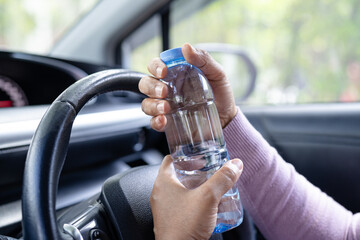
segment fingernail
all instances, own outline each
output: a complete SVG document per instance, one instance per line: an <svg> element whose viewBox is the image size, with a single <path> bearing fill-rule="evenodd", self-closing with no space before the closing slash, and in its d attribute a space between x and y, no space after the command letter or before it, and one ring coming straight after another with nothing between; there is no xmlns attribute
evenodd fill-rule
<svg viewBox="0 0 360 240"><path fill-rule="evenodd" d="M242 170L243 168L243 162L239 159L235 159L231 161L232 164L236 166L239 170Z"/></svg>
<svg viewBox="0 0 360 240"><path fill-rule="evenodd" d="M155 92L157 97L162 97L163 87L159 85L155 87Z"/></svg>
<svg viewBox="0 0 360 240"><path fill-rule="evenodd" d="M157 77L161 77L162 76L162 72L164 70L160 67L157 67L156 69Z"/></svg>
<svg viewBox="0 0 360 240"><path fill-rule="evenodd" d="M157 106L157 110L158 110L160 114L164 113L164 103L158 103Z"/></svg>

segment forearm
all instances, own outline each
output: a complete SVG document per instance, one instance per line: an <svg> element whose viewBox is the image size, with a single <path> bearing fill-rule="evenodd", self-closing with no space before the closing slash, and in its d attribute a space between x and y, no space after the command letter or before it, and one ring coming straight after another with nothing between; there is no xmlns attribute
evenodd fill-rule
<svg viewBox="0 0 360 240"><path fill-rule="evenodd" d="M279 155L274 148L271 147L251 125L247 120L243 114L239 112L233 121L224 129L224 133L230 158L240 158L244 163L244 171L238 183L239 189L244 206L253 218L255 222L268 239L352 239L351 236L355 237L356 231L360 230L358 217L354 216L331 198L310 183L303 177L296 172L292 165L285 162Z"/></svg>

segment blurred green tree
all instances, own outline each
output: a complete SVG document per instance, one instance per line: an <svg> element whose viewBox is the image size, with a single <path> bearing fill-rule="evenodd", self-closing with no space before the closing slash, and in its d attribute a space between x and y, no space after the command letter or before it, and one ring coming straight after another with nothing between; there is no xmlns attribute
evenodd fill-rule
<svg viewBox="0 0 360 240"><path fill-rule="evenodd" d="M291 103L353 101L360 101L360 78L349 77L349 66L360 62L360 13L360 1L356 0L311 0L307 1L297 0L218 0L206 1L201 9L193 10L189 14L189 7L183 7L195 3L191 0L178 0L173 2L171 9L172 20L171 37L171 47L181 46L185 41L193 44L211 42L233 44L240 46L246 50L254 60L259 70L258 82L255 91L246 103L258 104L269 103ZM155 40L151 40L133 52L138 70L147 71L144 67L150 58L149 53L155 56L154 49ZM354 93L352 98L343 97L349 89ZM230 79L234 81L241 81L244 79Z"/></svg>
<svg viewBox="0 0 360 240"><path fill-rule="evenodd" d="M85 13L89 11L95 4L99 0L65 0L61 1L49 0L0 0L0 49L23 51L43 54L48 52L56 41Z"/></svg>
<svg viewBox="0 0 360 240"><path fill-rule="evenodd" d="M0 48L4 48L10 44L15 48L22 45L24 40L24 37L33 30L35 26L34 17L26 8L22 0L0 0ZM17 32L22 32L22 37L17 34Z"/></svg>

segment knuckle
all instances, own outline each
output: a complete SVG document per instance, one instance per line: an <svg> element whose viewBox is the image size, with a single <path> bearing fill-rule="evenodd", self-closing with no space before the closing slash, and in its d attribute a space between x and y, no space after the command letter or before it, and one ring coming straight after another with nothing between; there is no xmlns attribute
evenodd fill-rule
<svg viewBox="0 0 360 240"><path fill-rule="evenodd" d="M210 57L210 55L207 51L203 49L199 49L200 54L204 56L205 57Z"/></svg>
<svg viewBox="0 0 360 240"><path fill-rule="evenodd" d="M152 205L156 202L157 202L159 198L158 195L159 188L158 184L155 183L153 187L153 190L150 197L150 204L152 204Z"/></svg>
<svg viewBox="0 0 360 240"><path fill-rule="evenodd" d="M237 173L233 170L235 169L233 169L227 165L225 165L221 168L223 168L221 172L226 179L228 180L229 184L234 184L232 183L236 182L237 178Z"/></svg>
<svg viewBox="0 0 360 240"><path fill-rule="evenodd" d="M155 130L159 132L161 131L161 128L160 130L156 122L155 117L153 117L150 121L150 127Z"/></svg>
<svg viewBox="0 0 360 240"><path fill-rule="evenodd" d="M150 73L154 67L154 66L156 63L157 58L152 59L148 64L147 67L149 71Z"/></svg>
<svg viewBox="0 0 360 240"><path fill-rule="evenodd" d="M144 99L141 104L141 108L144 113L145 113L146 107L146 100L148 99Z"/></svg>
<svg viewBox="0 0 360 240"><path fill-rule="evenodd" d="M148 106L149 98L145 98L142 102L142 106L145 108Z"/></svg>
<svg viewBox="0 0 360 240"><path fill-rule="evenodd" d="M156 74L156 68L160 66L162 66L162 62L160 58L158 57L153 59L152 59L148 65L147 68L150 73L154 75Z"/></svg>
<svg viewBox="0 0 360 240"><path fill-rule="evenodd" d="M154 183L152 192L152 196L155 196L160 189L161 189L161 185L158 180L157 178L156 181Z"/></svg>
<svg viewBox="0 0 360 240"><path fill-rule="evenodd" d="M143 79L145 78L141 78L138 84L138 89L139 87L140 92L144 93L143 90L143 85L145 80Z"/></svg>
<svg viewBox="0 0 360 240"><path fill-rule="evenodd" d="M155 130L157 130L155 125L155 121L153 117L150 121L150 127Z"/></svg>
<svg viewBox="0 0 360 240"><path fill-rule="evenodd" d="M149 86L148 88L149 77L148 76L141 78L141 79L138 84L138 87L140 91L141 92L146 95L148 95Z"/></svg>
<svg viewBox="0 0 360 240"><path fill-rule="evenodd" d="M203 60L207 61L206 60L208 59L212 57L211 56L206 50L200 49L198 51L200 57L204 59Z"/></svg>
<svg viewBox="0 0 360 240"><path fill-rule="evenodd" d="M143 100L141 104L141 108L144 113L148 115L154 116L155 114L154 108L154 104L152 104L152 99L147 98Z"/></svg>

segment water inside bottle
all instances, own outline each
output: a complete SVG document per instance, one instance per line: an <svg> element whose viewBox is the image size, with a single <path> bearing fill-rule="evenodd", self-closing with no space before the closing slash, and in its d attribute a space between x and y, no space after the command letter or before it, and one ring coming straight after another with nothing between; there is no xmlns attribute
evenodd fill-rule
<svg viewBox="0 0 360 240"><path fill-rule="evenodd" d="M217 222L215 228L213 232L216 233L221 233L238 226L242 223L243 219L243 211L242 204L240 199L240 195L238 190L235 186L229 190L226 194L224 194L220 203L218 212L217 217Z"/></svg>
<svg viewBox="0 0 360 240"><path fill-rule="evenodd" d="M188 145L179 146L179 151L174 159L174 165L178 179L183 183L183 185L189 189L195 188L199 186L212 176L228 159L227 151L223 148L219 149L217 145L214 145L213 151L202 150L203 148L198 146L192 147ZM243 219L243 210L241 204L240 196L237 188L235 186L223 195L222 199L219 205L219 210L217 216L217 222L213 233L220 233L240 225ZM188 155L181 155L185 153L189 154L189 151L194 154Z"/></svg>
<svg viewBox="0 0 360 240"><path fill-rule="evenodd" d="M198 187L208 179L229 159L225 144L221 125L211 89L203 75L199 75L199 71L189 65L174 66L175 71L172 77L176 79L174 82L168 81L168 85L172 90L169 94L167 100L169 101L172 111L166 115L167 119L167 123L165 131L171 155L172 155L177 176L184 186L190 189ZM235 186L223 196L219 206L216 226L213 233L220 233L235 227L242 223L243 217L243 213L239 193Z"/></svg>
<svg viewBox="0 0 360 240"><path fill-rule="evenodd" d="M174 160L174 167L175 167L178 179L189 189L197 188L200 185L213 175L227 160L227 152L224 148L219 149L218 146L211 142L207 144L201 143L194 145L182 145L178 146L178 151L174 152L172 156ZM208 146L213 144L213 149L206 149L203 147L204 145Z"/></svg>

